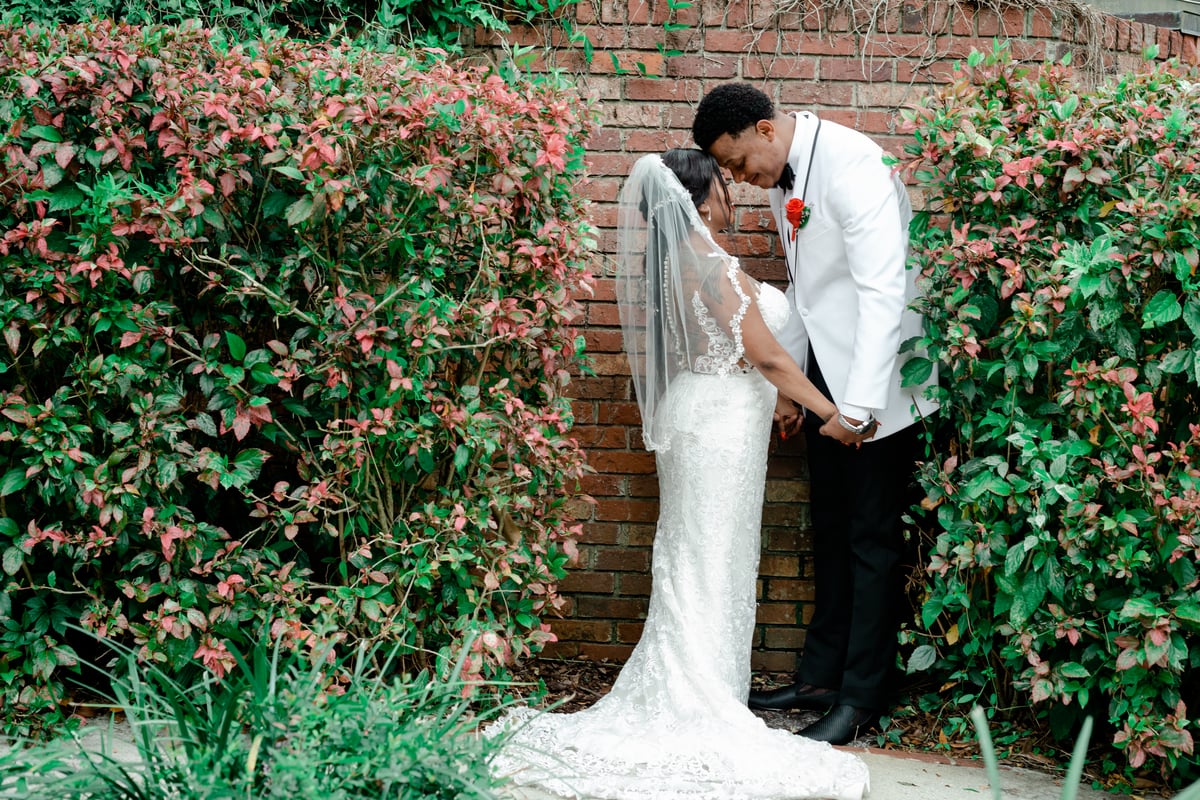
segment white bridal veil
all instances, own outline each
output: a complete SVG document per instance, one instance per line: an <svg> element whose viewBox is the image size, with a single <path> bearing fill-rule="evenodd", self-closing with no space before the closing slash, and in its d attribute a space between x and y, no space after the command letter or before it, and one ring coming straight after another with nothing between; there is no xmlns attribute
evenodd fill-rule
<svg viewBox="0 0 1200 800"><path fill-rule="evenodd" d="M624 341L643 422L643 437L648 450L667 450L670 444L659 420L661 406L676 378L687 372L723 375L744 370L741 324L750 305L753 282L741 273L736 259L720 248L704 225L690 195L659 155L647 155L637 161L621 192L618 222L618 268L616 286Z"/></svg>

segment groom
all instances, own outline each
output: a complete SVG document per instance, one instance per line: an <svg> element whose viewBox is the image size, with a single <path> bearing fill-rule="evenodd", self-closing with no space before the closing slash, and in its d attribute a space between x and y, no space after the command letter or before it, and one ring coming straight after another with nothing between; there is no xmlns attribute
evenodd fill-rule
<svg viewBox="0 0 1200 800"><path fill-rule="evenodd" d="M739 181L765 188L787 260L790 299L795 311L781 341L816 385L839 406L838 424L863 435L875 428L875 437L853 449L816 433L822 421L810 414L806 428L815 539L815 610L793 685L767 692L751 692L749 705L759 709L809 708L828 712L799 734L842 745L877 724L888 703L886 686L895 657L900 594L896 574L903 547L901 516L906 511L917 449L917 421L937 407L924 397L926 386L902 388L900 370L908 356L898 354L901 343L922 332L922 320L906 307L916 294L914 274L905 267L910 207L903 184L883 162L883 150L863 134L803 111L794 115L778 111L765 94L748 84L719 85L701 100L693 125L694 141ZM793 432L801 422L798 415L779 420L785 432Z"/></svg>

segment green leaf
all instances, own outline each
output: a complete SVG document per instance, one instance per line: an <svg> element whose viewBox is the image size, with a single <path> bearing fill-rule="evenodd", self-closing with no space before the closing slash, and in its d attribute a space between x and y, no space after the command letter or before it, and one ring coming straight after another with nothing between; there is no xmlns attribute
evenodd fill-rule
<svg viewBox="0 0 1200 800"><path fill-rule="evenodd" d="M1159 366L1164 373L1172 374L1176 374L1190 370L1192 366L1194 357L1192 351L1185 349L1178 349L1168 354L1162 360Z"/></svg>
<svg viewBox="0 0 1200 800"><path fill-rule="evenodd" d="M1157 605L1149 599L1145 597L1134 597L1127 599L1120 613L1122 619L1156 618L1161 612Z"/></svg>
<svg viewBox="0 0 1200 800"><path fill-rule="evenodd" d="M901 368L902 382L902 387L918 386L924 384L932 375L934 364L929 358L915 357L907 361Z"/></svg>
<svg viewBox="0 0 1200 800"><path fill-rule="evenodd" d="M238 334L226 330L225 335L231 357L236 361L240 362L244 360L246 354L247 346L244 340Z"/></svg>
<svg viewBox="0 0 1200 800"><path fill-rule="evenodd" d="M1059 671L1064 677L1073 678L1088 678L1091 674L1084 665L1072 661L1068 661L1061 664Z"/></svg>
<svg viewBox="0 0 1200 800"><path fill-rule="evenodd" d="M462 473L470 462L471 454L471 450L464 445L457 445L454 457L454 467L457 473Z"/></svg>
<svg viewBox="0 0 1200 800"><path fill-rule="evenodd" d="M14 468L7 471L0 480L0 497L8 496L24 488L28 482L24 468Z"/></svg>
<svg viewBox="0 0 1200 800"><path fill-rule="evenodd" d="M15 575L21 568L24 562L24 553L19 547L11 546L4 550L2 560L2 568L7 575Z"/></svg>
<svg viewBox="0 0 1200 800"><path fill-rule="evenodd" d="M1193 298L1189 298L1183 310L1183 319L1195 337L1200 338L1200 302Z"/></svg>
<svg viewBox="0 0 1200 800"><path fill-rule="evenodd" d="M291 225L295 226L310 218L313 212L314 206L313 198L305 196L292 203L287 209L285 216L286 221Z"/></svg>
<svg viewBox="0 0 1200 800"><path fill-rule="evenodd" d="M31 136L38 139L57 143L64 141L60 131L52 126L46 125L35 125L26 129L26 133Z"/></svg>
<svg viewBox="0 0 1200 800"><path fill-rule="evenodd" d="M906 672L910 674L915 672L927 670L935 663L937 656L936 649L930 644L921 645L914 649L908 660L906 667Z"/></svg>
<svg viewBox="0 0 1200 800"><path fill-rule="evenodd" d="M274 167L273 170L289 178L302 182L306 180L304 175L296 166L287 165Z"/></svg>
<svg viewBox="0 0 1200 800"><path fill-rule="evenodd" d="M1158 327L1178 319L1182 316L1183 310L1177 295L1173 292L1161 289L1149 302L1143 312L1143 329Z"/></svg>
<svg viewBox="0 0 1200 800"><path fill-rule="evenodd" d="M1200 603L1194 602L1189 602L1177 606L1174 612L1174 616L1178 619L1200 624Z"/></svg>

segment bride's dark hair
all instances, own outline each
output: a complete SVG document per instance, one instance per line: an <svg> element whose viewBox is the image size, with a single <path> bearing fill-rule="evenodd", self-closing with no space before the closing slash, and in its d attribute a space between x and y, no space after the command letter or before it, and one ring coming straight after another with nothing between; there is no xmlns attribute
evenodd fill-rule
<svg viewBox="0 0 1200 800"><path fill-rule="evenodd" d="M694 148L675 148L665 152L662 156L662 160L674 173L691 196L694 204L697 208L707 199L711 191L714 177L722 188L726 202L730 204L730 194L727 184L715 158L709 154Z"/></svg>

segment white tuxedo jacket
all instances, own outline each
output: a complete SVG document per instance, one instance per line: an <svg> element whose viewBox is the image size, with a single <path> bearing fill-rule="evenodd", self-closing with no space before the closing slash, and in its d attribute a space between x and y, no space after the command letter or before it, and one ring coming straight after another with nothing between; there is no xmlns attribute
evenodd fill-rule
<svg viewBox="0 0 1200 800"><path fill-rule="evenodd" d="M883 150L865 135L827 120L821 122L814 151L813 138L818 126L818 117L806 112L795 115L797 126L788 159L795 173L795 186L788 194L777 188L769 190L770 204L787 259L790 280L788 294L794 310L787 329L780 337L781 343L802 366L806 366L809 341L837 407L845 415L862 420L870 411L880 422L876 441L903 429L936 409L936 404L924 397L926 388L936 382L936 371L925 385L901 388L901 367L913 354L898 354L901 343L922 333L922 318L906 307L916 295L915 271L906 268L910 204L903 182L882 162ZM810 211L808 223L794 233L785 216L784 206L791 197L802 197Z"/></svg>

